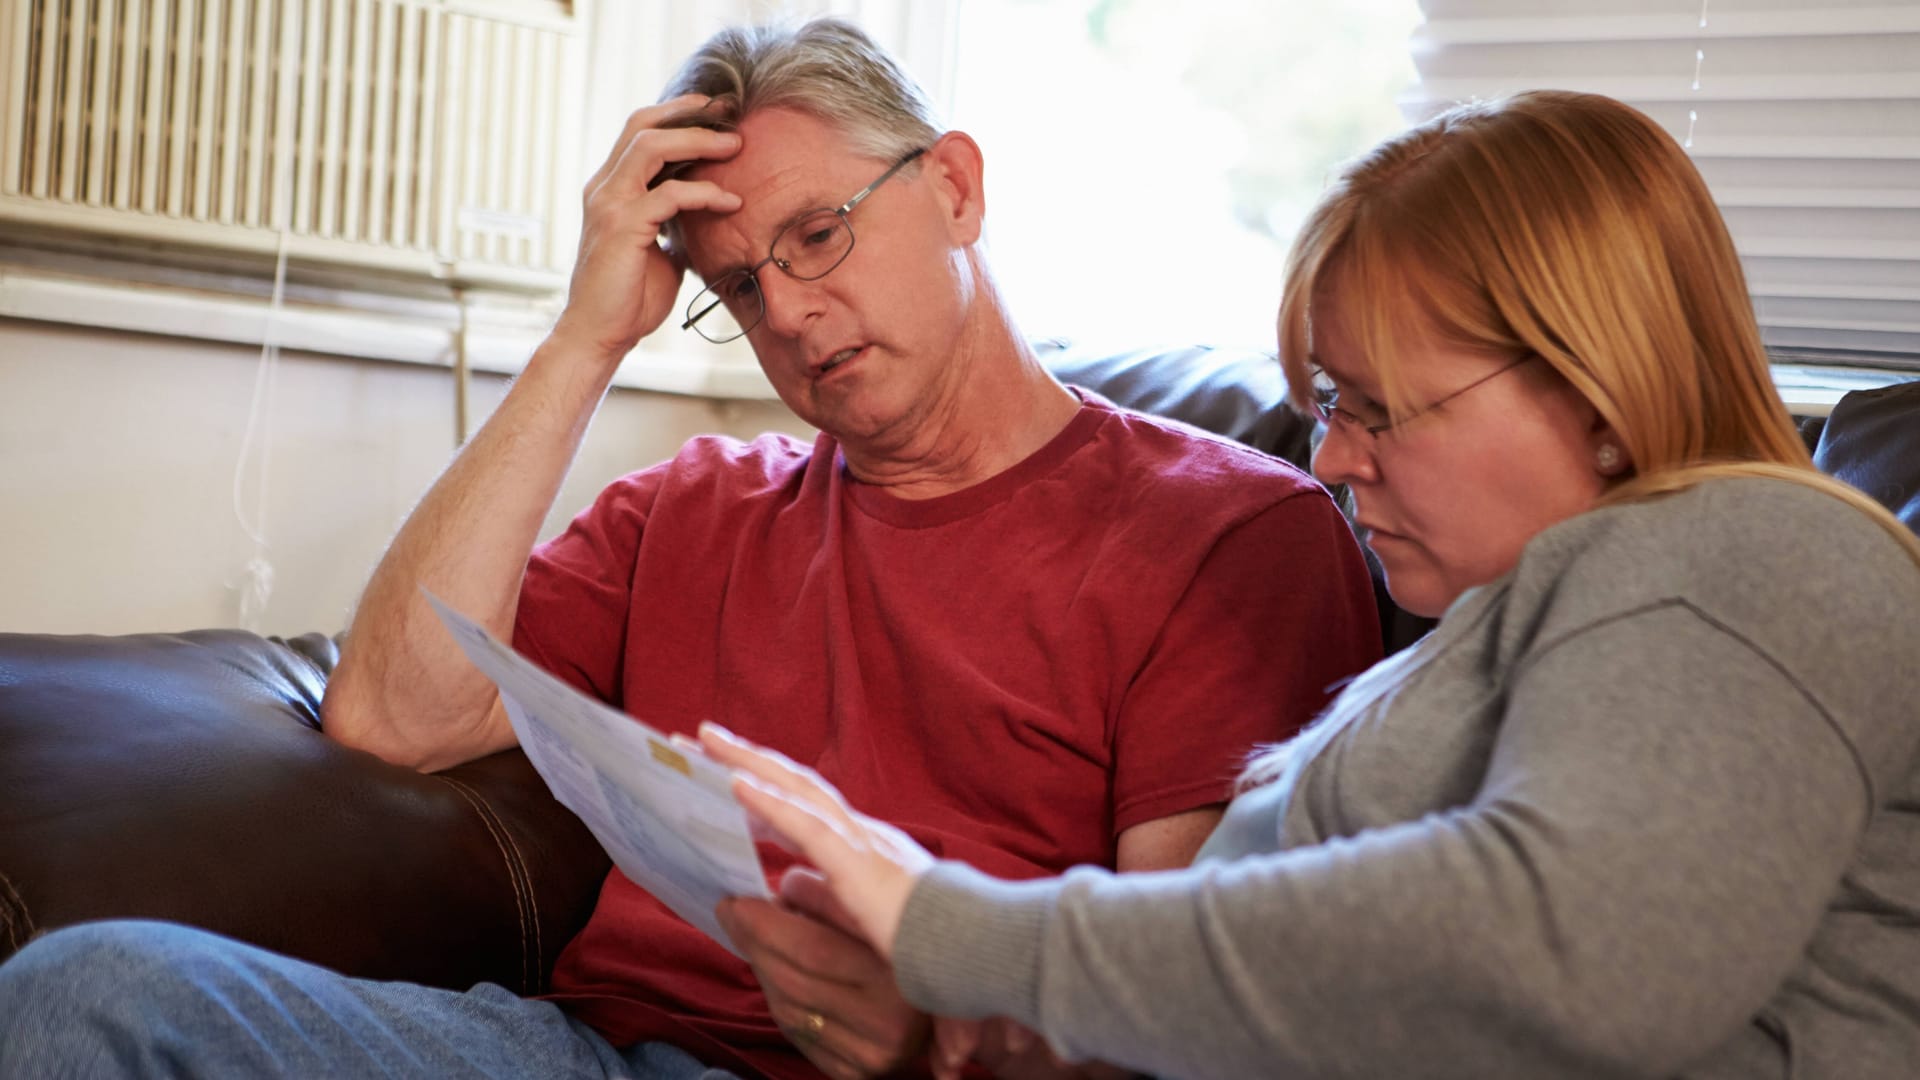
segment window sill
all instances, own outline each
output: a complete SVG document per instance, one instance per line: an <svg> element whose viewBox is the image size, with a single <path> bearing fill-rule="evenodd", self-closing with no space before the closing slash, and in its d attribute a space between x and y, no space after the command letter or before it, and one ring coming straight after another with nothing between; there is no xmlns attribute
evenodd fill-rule
<svg viewBox="0 0 1920 1080"><path fill-rule="evenodd" d="M416 289L371 293L327 282L288 285L279 311L272 311L270 283L253 273L137 267L107 259L47 255L0 247L0 317L261 346L271 324L274 340L284 349L342 357L452 368L461 333L461 298ZM711 358L691 350L643 346L624 360L612 383L619 388L725 400L776 400L776 395L749 354ZM554 306L508 296L470 294L465 298L469 370L509 375L518 374L552 322Z"/></svg>
<svg viewBox="0 0 1920 1080"><path fill-rule="evenodd" d="M1841 397L1850 392L1920 379L1916 373L1885 368L1822 363L1777 362L1770 368L1776 385L1791 414L1804 417L1827 416Z"/></svg>

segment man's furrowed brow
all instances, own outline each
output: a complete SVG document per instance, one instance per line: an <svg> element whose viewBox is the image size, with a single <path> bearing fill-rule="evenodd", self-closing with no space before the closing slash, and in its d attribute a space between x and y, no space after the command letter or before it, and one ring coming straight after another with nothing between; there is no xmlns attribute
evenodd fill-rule
<svg viewBox="0 0 1920 1080"><path fill-rule="evenodd" d="M711 282L732 273L750 270L768 258L772 244L786 231L812 215L823 212L833 212L823 204L810 202L776 223L768 232L765 244L743 260L734 260L716 269L712 277L702 274L702 280ZM689 266L694 262L689 257ZM697 265L694 272L699 273Z"/></svg>
<svg viewBox="0 0 1920 1080"><path fill-rule="evenodd" d="M776 225L772 235L776 236L814 214L824 212L832 212L831 207L821 200L811 200L790 214Z"/></svg>
<svg viewBox="0 0 1920 1080"><path fill-rule="evenodd" d="M689 269L703 281L711 283L730 274L747 270L760 260L765 254L754 255L750 249L739 257L729 256L717 265L710 266L703 270L707 260L694 253L697 247L703 255L711 255L710 245L704 244L697 245L690 241L684 223L679 230L679 252Z"/></svg>
<svg viewBox="0 0 1920 1080"><path fill-rule="evenodd" d="M752 267L755 263L744 261L734 261L717 268L710 274L700 273L698 267L693 267L695 273L704 281L710 283L716 282L734 274L744 273Z"/></svg>

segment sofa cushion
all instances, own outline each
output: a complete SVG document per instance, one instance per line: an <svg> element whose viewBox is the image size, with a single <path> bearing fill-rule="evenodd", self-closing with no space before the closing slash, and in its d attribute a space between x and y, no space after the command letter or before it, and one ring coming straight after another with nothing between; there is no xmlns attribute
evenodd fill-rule
<svg viewBox="0 0 1920 1080"><path fill-rule="evenodd" d="M550 795L519 751L500 754L436 775L422 775L337 744L318 732L319 699L337 654L332 641L318 634L284 642L234 630L111 637L0 634L0 960L38 931L101 917L148 917L189 923L357 975L463 988L487 979L523 992L538 992L558 951L587 917L609 863L596 842Z"/></svg>

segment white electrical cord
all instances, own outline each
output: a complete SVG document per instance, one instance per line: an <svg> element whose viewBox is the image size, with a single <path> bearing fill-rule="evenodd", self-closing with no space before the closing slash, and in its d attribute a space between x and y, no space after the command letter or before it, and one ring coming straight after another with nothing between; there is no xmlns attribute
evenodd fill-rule
<svg viewBox="0 0 1920 1080"><path fill-rule="evenodd" d="M1702 87L1702 75L1705 57L1704 47L1701 43L1703 34L1695 37L1695 64L1691 90L1695 96L1694 101L1698 101L1698 94ZM1696 106L1688 109L1688 127L1683 143L1683 148L1691 151L1693 147L1695 131L1698 120L1698 110ZM1697 31L1704 32L1708 24L1708 9L1710 0L1702 0L1697 23Z"/></svg>
<svg viewBox="0 0 1920 1080"><path fill-rule="evenodd" d="M258 632L274 586L274 568L270 558L267 528L270 491L273 412L279 357L276 329L283 303L287 261L288 231L283 227L279 233L272 293L262 333L262 347L238 459L234 470L232 495L235 518L252 546L239 583L239 623L243 629ZM254 512L249 516L246 504L246 480L249 461L253 456L258 437Z"/></svg>
<svg viewBox="0 0 1920 1080"><path fill-rule="evenodd" d="M291 131L275 131L277 147L272 209L277 233L274 279L261 337L261 351L232 484L232 502L235 519L252 546L239 582L228 585L238 590L238 622L242 628L258 633L263 631L263 619L273 592L275 575L268 538L274 403L279 361L278 328L283 307L291 227L292 173L282 156L290 150ZM295 93L296 65L283 62L278 73L278 93L282 101L291 101ZM301 55L299 40L302 35L298 19L284 23L281 30L288 57ZM254 461L253 512L248 514L247 479L249 463Z"/></svg>

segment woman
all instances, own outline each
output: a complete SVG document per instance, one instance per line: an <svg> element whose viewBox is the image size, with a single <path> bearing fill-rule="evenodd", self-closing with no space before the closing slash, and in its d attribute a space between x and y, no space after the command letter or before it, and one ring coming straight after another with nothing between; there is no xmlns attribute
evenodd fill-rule
<svg viewBox="0 0 1920 1080"><path fill-rule="evenodd" d="M1315 473L1347 488L1397 601L1414 612L1445 615L1436 632L1357 679L1308 732L1254 760L1226 817L1191 870L1121 877L1081 869L1055 880L1008 884L933 858L895 830L853 812L806 771L709 729L707 752L741 771L744 803L810 858L915 1004L945 1017L1007 1016L1041 1033L1058 1051L1173 1076L1775 1076L1907 1076L1920 1048L1920 542L1868 499L1816 473L1773 390L1734 248L1702 181L1674 140L1637 111L1603 97L1541 92L1455 110L1393 139L1347 169L1311 216L1291 255L1279 331L1292 400L1328 419Z"/></svg>

